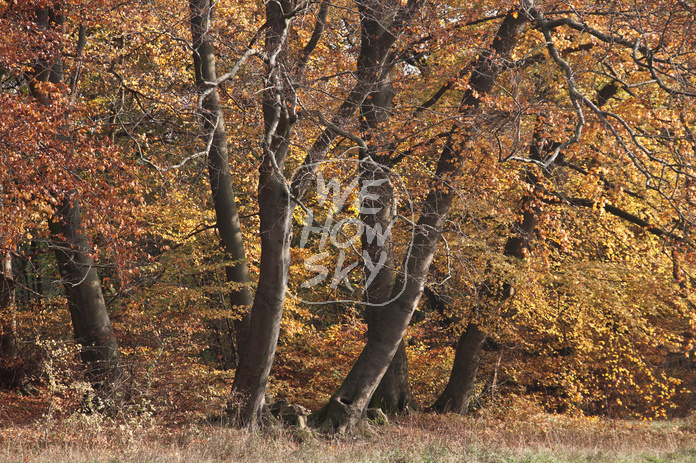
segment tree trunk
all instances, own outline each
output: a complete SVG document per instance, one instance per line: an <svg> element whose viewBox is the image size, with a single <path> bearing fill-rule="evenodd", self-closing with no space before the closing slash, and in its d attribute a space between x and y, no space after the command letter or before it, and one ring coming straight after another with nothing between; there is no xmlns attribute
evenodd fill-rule
<svg viewBox="0 0 696 463"><path fill-rule="evenodd" d="M393 414L406 411L411 403L412 398L409 381L408 359L403 338L388 368L374 393L373 394L369 404L369 408L380 408L386 413Z"/></svg>
<svg viewBox="0 0 696 463"><path fill-rule="evenodd" d="M292 206L286 181L282 173L289 147L292 122L280 104L284 86L277 69L271 69L268 74L263 96L264 132L263 155L260 170L258 197L260 220L261 251L259 280L251 311L247 343L241 354L228 405L228 414L238 425L255 427L262 422L267 410L265 396L266 388L277 345L287 285L290 260L290 242L292 235ZM284 15L293 8L289 1L266 3L267 30L265 47L268 55L279 61L282 57L283 42L288 24Z"/></svg>
<svg viewBox="0 0 696 463"><path fill-rule="evenodd" d="M393 292L394 300L372 314L372 325L375 329L368 332L368 340L361 354L339 389L324 408L312 416L312 421L321 429L334 431L340 434L353 432L360 423L367 406L389 365L401 341L415 309L420 299L428 270L434 254L444 222L444 218L451 205L454 195L435 190L428 195L425 206L425 212L419 221L413 243L412 254L407 259L405 276L398 279Z"/></svg>
<svg viewBox="0 0 696 463"><path fill-rule="evenodd" d="M487 334L480 329L476 323L470 323L460 337L456 350L454 362L449 380L444 391L430 409L444 414L449 412L462 414L466 414L473 391L474 382L480 363L480 353Z"/></svg>
<svg viewBox="0 0 696 463"><path fill-rule="evenodd" d="M391 228L396 219L395 194L386 157L381 156L373 149L361 151L361 170L362 190L370 194L362 200L361 209L372 213L361 213L361 222L366 225L362 238L362 249L372 264L384 261L380 269L373 275L369 268L364 266L366 285L364 291L368 332L377 330L373 320L375 311L379 311L388 302L393 290L395 279L393 240ZM387 147L388 141L380 129L388 119L395 91L391 81L391 69L394 63L388 59L384 49L380 49L377 44L391 22L390 17L394 11L394 5L387 2L365 2L358 3L361 19L362 33L361 56L359 60L359 71L374 69L378 73L377 84L360 106L360 126L366 143L374 147ZM388 414L404 411L411 400L408 378L408 361L403 340L395 357L370 401L370 407L380 408ZM383 243L371 237L368 230L376 228L385 232Z"/></svg>
<svg viewBox="0 0 696 463"><path fill-rule="evenodd" d="M457 347L450 377L444 390L429 410L442 413L451 413L467 414L470 399L474 392L475 380L480 364L482 348L486 338L486 334L476 322L470 322L460 337ZM533 231L537 223L536 212L532 205L532 198L526 196L522 202L523 216L521 221L512 228L515 234L508 239L504 248L503 255L521 259L525 259ZM481 303L485 305L491 313L497 310L514 295L514 289L509 282L486 283L480 284ZM494 293L488 288L502 288Z"/></svg>
<svg viewBox="0 0 696 463"><path fill-rule="evenodd" d="M108 394L117 386L123 377L120 353L111 326L94 260L89 255L92 249L86 236L81 228L82 216L79 201L73 191L62 196L60 207L56 214L49 222L49 228L72 319L75 341L81 345L81 358L87 369L87 376L96 389ZM63 63L61 53L52 56L52 62L41 60L35 66L34 77L30 85L30 92L43 103L48 105L50 95L42 93L37 86L37 82L63 83ZM57 13L52 7L38 9L36 13L36 23L40 29L61 29L66 17Z"/></svg>
<svg viewBox="0 0 696 463"><path fill-rule="evenodd" d="M243 425L254 426L261 422L265 406L265 393L279 334L290 260L291 216L285 184L278 179L271 176L262 175L259 193L259 203L261 211L261 231L262 251L260 263L260 278L252 307L248 341L242 352L232 388L232 395L229 408L235 420Z"/></svg>
<svg viewBox="0 0 696 463"><path fill-rule="evenodd" d="M452 412L462 414L468 413L468 404L473 393L476 375L480 365L480 355L486 336L476 324L472 322L460 337L456 351L450 378L445 389L435 403L431 406L431 410L443 413ZM539 210L534 204L534 198L530 196L523 196L521 205L522 215L521 220L513 226L512 235L506 242L503 255L523 260L527 257L534 230L538 222ZM486 285L481 286L498 287L504 288L495 294L491 294L485 289L480 293L488 293L486 299L493 295L493 300L487 303L499 307L514 294L514 290L508 281L502 284ZM546 150L551 150L555 148L556 144L538 144L537 130L530 148L530 158L542 161ZM609 83L598 91L597 100L600 107L612 97L618 89L614 83ZM525 182L533 187L538 184L535 174L528 169L525 175ZM558 164L549 167L553 170Z"/></svg>
<svg viewBox="0 0 696 463"><path fill-rule="evenodd" d="M444 390L429 410L442 413L451 413L467 414L470 399L474 392L475 380L480 364L482 348L486 338L486 334L476 322L470 322L459 339L449 380ZM504 255L522 259L526 256L532 234L537 222L535 211L532 206L532 201L531 197L525 197L522 202L523 216L521 221L512 228L516 233L507 240L504 250ZM482 297L481 303L488 308L491 313L498 309L509 299L514 295L514 289L509 282L495 283L486 282L480 285L479 293ZM488 288L502 288L492 294Z"/></svg>
<svg viewBox="0 0 696 463"><path fill-rule="evenodd" d="M0 311L2 311L2 315L0 327L0 358L4 361L13 360L19 353L16 340L16 316L15 281L13 276L12 263L12 253L7 250L2 258L2 264L0 276Z"/></svg>
<svg viewBox="0 0 696 463"><path fill-rule="evenodd" d="M369 214L360 214L366 230L362 237L362 249L373 266L382 261L382 267L371 271L365 267L366 288L365 286L366 320L368 327L368 337L380 336L379 313L389 301L392 296L395 280L393 242L392 233L385 233L383 243L374 236L370 237L368 230L373 229L390 230L395 220L394 191L387 171L365 159L361 166L362 187L368 194L361 204L361 210L376 212ZM411 399L410 389L408 381L408 361L403 340L401 340L400 347L370 401L370 406L382 408L386 413L393 413L405 410Z"/></svg>
<svg viewBox="0 0 696 463"><path fill-rule="evenodd" d="M380 156L363 153L361 172L363 190L368 192L369 196L362 201L361 209L376 212L372 214L361 214L361 221L366 225L362 238L362 248L372 263L380 262L384 255L384 263L365 290L367 332L376 330L373 313L380 310L388 302L393 290L395 279L393 240L391 231L387 232L383 244L373 237L369 239L368 230L377 228L385 231L390 230L396 218L395 201L395 194L389 173L384 171L386 167L375 166L374 161L383 161ZM370 401L370 408L380 408L386 413L395 413L405 411L411 401L408 371L408 361L403 339L392 361ZM379 132L379 126L387 120L394 92L388 72L384 71L379 83L361 107L362 125L365 141L378 146L385 146L386 142ZM365 278L372 277L371 272L366 268ZM376 30L380 34L385 32L381 26Z"/></svg>
<svg viewBox="0 0 696 463"><path fill-rule="evenodd" d="M57 216L50 221L49 226L52 236L54 249L67 298L74 330L75 341L81 345L81 357L87 368L87 376L97 389L108 390L117 385L123 376L120 353L112 328L102 293L95 262L89 255L91 247L87 238L81 228L81 211L78 199L74 195L64 199Z"/></svg>
<svg viewBox="0 0 696 463"><path fill-rule="evenodd" d="M234 319L235 335L238 355L246 344L250 319L249 308L253 302L242 234L230 172L225 120L217 87L209 84L217 80L213 38L209 32L212 25L213 9L209 0L190 0L191 28L194 52L193 57L197 90L202 99L202 104L199 110L204 123L203 131L205 136L206 144L209 148L207 165L216 215L216 225L219 232L226 259L231 262L226 268L226 278L228 283L234 283L229 295L232 307L243 308L243 316Z"/></svg>
<svg viewBox="0 0 696 463"><path fill-rule="evenodd" d="M12 389L18 389L24 392L29 392L27 376L29 372L25 361L22 356L18 346L16 312L16 280L13 274L12 261L12 252L6 250L0 262L0 387Z"/></svg>
<svg viewBox="0 0 696 463"><path fill-rule="evenodd" d="M341 433L353 432L360 422L370 399L386 371L402 339L411 317L421 297L426 278L439 241L446 217L451 207L455 194L452 188L435 185L425 199L412 242L411 254L406 256L405 275L399 277L394 287L395 296L403 288L403 292L372 317L376 329L368 333L368 340L361 354L339 389L324 408L312 416L312 421L321 428ZM526 15L512 12L505 18L489 51L477 59L469 83L469 88L465 93L459 108L460 113L475 117L481 102L480 98L489 92L502 68L498 58L509 53L527 23ZM455 177L461 169L463 155L469 135L466 130L455 124L449 133L438 162L436 173L438 179Z"/></svg>

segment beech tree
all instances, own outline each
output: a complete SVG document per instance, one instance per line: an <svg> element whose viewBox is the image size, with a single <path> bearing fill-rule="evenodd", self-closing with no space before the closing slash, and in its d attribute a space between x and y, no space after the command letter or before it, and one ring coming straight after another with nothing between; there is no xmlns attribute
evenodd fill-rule
<svg viewBox="0 0 696 463"><path fill-rule="evenodd" d="M287 0L256 5L233 1L189 0L188 5L156 0L146 3L93 0L3 5L0 59L1 102L11 116L0 121L2 254L17 252L28 242L45 243L55 251L75 325L75 338L104 358L84 358L89 364L111 365L114 379L120 375L116 353L97 270L98 262L126 283L125 260L152 285L112 291L110 300L153 317L165 312L205 319L233 318L243 306L251 309L235 328L240 357L226 410L238 426L257 426L265 421L267 387L279 338L285 355L308 377L316 359L335 364L325 346L341 349L341 334L351 334L339 358L348 359L366 325L364 350L326 406L312 416L312 424L329 432L350 433L360 426L368 406L401 411L412 401L408 375L409 357L457 333L459 340L450 381L433 409L464 413L475 390L475 379L487 336L493 346L513 342L530 355L524 363L564 393L565 404L611 397L602 391L626 364L641 365L642 380L622 385L627 390L651 383L668 385L644 357L628 352L631 341L652 350L673 349L693 309L689 271L693 263L694 121L693 8L685 2L617 4L578 2L568 5L523 0L518 4L374 0L310 2ZM427 285L441 313L423 314L411 323ZM345 371L343 364L310 378L326 390ZM287 360L272 393L300 377ZM495 373L524 385L505 358ZM423 317L433 326L439 317L451 319L447 330L424 332ZM3 304L7 306L15 280L6 268ZM626 276L633 269L651 278L644 288ZM599 359L570 354L583 348ZM565 371L551 371L563 359L569 362Z"/></svg>
<svg viewBox="0 0 696 463"><path fill-rule="evenodd" d="M76 127L73 118L78 115L67 93L64 56L66 20L64 6L59 3L31 2L10 7L4 13L8 27L4 32L9 44L25 39L33 48L20 47L15 55L6 53L3 57L4 70L18 89L28 89L29 97L22 92L5 92L3 107L10 118L3 131L3 148L6 153L2 178L5 212L16 221L5 229L4 252L8 251L25 236L43 236L54 250L70 311L75 341L81 345L81 357L87 369L87 376L95 387L108 395L123 377L120 355L108 315L93 254L95 250L85 230L84 200L80 192L88 191L98 197L98 188L86 187L79 175L100 169L99 163L91 154L100 149L109 151ZM84 28L75 47L77 55L81 55L85 46ZM77 81L74 75L71 90L76 91ZM38 130L26 130L33 123ZM28 60L31 71L25 71Z"/></svg>
<svg viewBox="0 0 696 463"><path fill-rule="evenodd" d="M412 0L404 6L393 5L390 26L374 33L366 28L375 25L374 19L363 23L362 43L355 76L355 85L345 98L331 121L318 112L308 112L306 116L317 118L325 127L309 149L303 164L292 178L287 179L284 172L291 144L294 127L300 117L292 101L297 95L294 87L290 84L295 76L300 77L306 72L307 64L324 30L324 13L318 13L313 34L299 52L293 52L288 44L290 20L307 6L296 2L267 3L265 37L263 56L266 68L263 98L264 132L258 194L260 220L261 254L258 284L252 307L248 341L242 352L240 363L236 374L229 406L230 412L243 423L253 425L261 420L265 404L265 390L277 343L289 271L293 212L309 187L316 163L325 157L336 137L346 133L339 127L351 118L380 79L380 68L395 42L420 7L420 2ZM371 9L369 5L364 5L367 12Z"/></svg>
<svg viewBox="0 0 696 463"><path fill-rule="evenodd" d="M485 329L477 321L470 321L458 339L451 374L445 389L430 409L442 413L451 412L463 414L468 413L469 403L474 391L476 375L481 361L481 353L486 337ZM520 205L519 219L511 228L512 233L505 243L502 255L521 261L531 254L535 228L540 219L539 205L535 203L535 189L540 183L534 171L528 167L524 173L524 183L530 186L530 193L521 198ZM483 306L473 308L473 312L480 312L493 317L502 312L501 307L515 294L514 281L485 281L477 289L477 302ZM542 127L535 131L530 148L529 158L540 161L548 156L549 152L558 147L561 143L541 141ZM614 84L608 84L598 92L599 108L618 90ZM547 175L552 173L558 166L553 164L544 171Z"/></svg>
<svg viewBox="0 0 696 463"><path fill-rule="evenodd" d="M623 47L627 54L618 53L618 60L630 59L644 72L656 72L654 66L643 66L649 49L638 42L600 31L584 21L572 19L575 13L550 9L528 2L504 15L497 34L472 62L454 73L456 79L467 79L460 100L450 117L457 121L447 130L419 146L414 136L376 143L374 132L380 122L369 115L380 103L361 104L369 96L377 99L388 97L389 77L396 56L405 61L414 59L413 47L430 38L413 36L400 55L392 49L400 31L423 6L413 1L404 6L381 3L358 3L361 38L355 73L355 85L331 117L307 106L304 95L311 91L311 84L304 80L310 59L331 19L323 3L316 8L314 28L303 45L298 46L292 20L308 11L303 4L289 3L266 5L265 41L263 51L251 47L244 56L256 54L264 61L263 109L265 134L263 138L258 197L260 218L261 256L259 281L251 312L250 340L236 375L229 407L245 424L257 423L264 407L263 396L276 345L288 279L293 211L302 202L318 162L324 160L338 136L355 146L363 161L376 159L378 150L397 152L405 139L422 148L441 145L436 157L427 160L434 170L429 192L423 195L412 243L400 269L365 296L391 301L380 309L368 309L368 341L359 360L329 404L313 418L319 427L345 432L355 427L396 351L419 300L449 212L455 199L466 186L460 182L466 171L461 163L474 158L472 152L488 152L475 124L494 133L502 152L499 162L528 164L544 169L576 153L590 124L607 129L617 144L635 164L640 162L622 134L606 118L614 118L634 146L647 150L640 142L635 143L636 132L621 117L603 110L585 94L588 82L580 81L569 63L570 58L588 59L587 50ZM559 140L542 160L518 155L526 145L520 136L531 131L527 116L545 106L534 103L534 95L523 92L514 79L535 79L555 79L552 102L564 124L553 133L570 130L571 136ZM305 120L322 127L293 178L286 177L287 163L298 132L306 133ZM412 114L419 117L458 90L452 82L446 82ZM554 34L560 27L591 36L591 43L572 44L566 36L562 39L568 47L559 50ZM690 92L669 87L659 75L651 75L659 88L677 90L687 99ZM508 80L496 90L513 94L508 99L492 93L501 74ZM613 9L589 10L592 18L611 17ZM412 149L386 160L393 166L413 153ZM521 226L531 233L533 217ZM477 330L475 344L480 345L484 331ZM362 172L364 179L379 173L367 170ZM630 57L631 50L638 50L641 56ZM511 247L507 255L521 254ZM592 111L591 122L583 107ZM531 108L526 110L513 109L514 105ZM517 45L522 36L524 40L522 48ZM427 52L419 55L427 61ZM388 287L394 288L388 299ZM376 288L385 293L376 296ZM385 190L383 200L391 194Z"/></svg>
<svg viewBox="0 0 696 463"><path fill-rule="evenodd" d="M225 119L220 102L220 98L217 86L225 80L233 78L235 73L244 62L246 55L235 65L235 70L218 80L215 63L214 46L211 30L214 10L209 1L190 1L194 69L199 98L199 109L203 122L203 133L206 144L208 171L217 220L216 224L227 259L232 262L226 266L226 280L236 286L230 293L230 302L232 306L244 307L245 315L240 319L235 319L235 328L237 348L238 353L245 345L249 321L248 309L252 302L252 293L250 287L244 245L230 172Z"/></svg>
<svg viewBox="0 0 696 463"><path fill-rule="evenodd" d="M684 104L693 96L693 78L687 56L677 51L685 45L682 41L675 49L671 47L674 43L666 39L649 51L644 47L639 55L635 49L654 32L691 24L677 19L688 13L681 4L677 9L639 9L632 15L613 10L590 10L595 16L617 18L633 33L632 38L614 36L612 29L605 33L599 28L608 26L602 18L595 27L559 13L548 13L562 17L548 20L540 10L536 11L534 21L546 40L548 55L539 61L546 66L550 58L564 76L568 94L567 107L574 107L575 119L574 137L562 141L549 135L552 131L539 124L533 135L528 157L512 156L508 158L538 165L540 169L526 168L525 181L538 194L523 198L520 223L513 228L521 235L509 238L503 253L519 259L531 254L529 247L543 204L556 201L569 207L593 207L597 201L572 196L568 174L586 178L589 173L581 164L587 162L583 151L573 151L573 160L564 150L576 143L583 143L582 134L587 132L599 138L614 140L617 155L623 154L638 170L615 176L611 182L605 175L600 175L600 185L605 191L621 184L635 203L646 201L647 195L634 193L635 180L646 182L647 189L654 189L658 196L665 197L667 191L653 184L655 172L649 165L660 170L667 168L675 175L667 175L675 187L681 182L688 184L693 173L692 153L678 149L678 161L673 164L668 153L648 148L649 140L655 140L655 134L626 119L618 105L609 103L614 99L620 100L619 91L623 90L632 98L638 99L641 87L654 85L652 92L665 102L664 108L675 112L668 125L683 119ZM460 339L451 378L446 389L433 407L437 410L466 412L481 349L485 335L475 323L470 323ZM625 206L606 203L601 206L605 211L664 239L667 246L677 245L690 238L693 221L681 199L664 203L663 213L671 209L667 214L673 224L681 224L671 231L667 228L674 225L656 225L632 212ZM583 90L576 79L589 71L581 59L570 59L602 46L612 48L612 55L599 64L608 72L593 70L604 78L586 82ZM559 50L557 37L567 25L572 30L591 34L591 41ZM674 73L661 77L660 54L668 55L676 63ZM641 73L657 79L629 85L626 80L640 80ZM531 117L547 122L550 111L540 111ZM651 26L647 29L639 25L640 20L651 16ZM547 92L555 84L545 79L540 87ZM663 79L680 81L676 88L666 85ZM599 85L593 98L591 85L598 81ZM681 101L666 102L676 95L682 96ZM622 68L623 78L615 72L615 68ZM542 178L552 179L555 184L547 184ZM583 111L591 111L596 118L585 115ZM606 135L596 135L596 131L606 130ZM670 136L678 145L680 136ZM609 28L620 28L615 21ZM569 40L580 40L571 34ZM557 93L551 90L557 100Z"/></svg>

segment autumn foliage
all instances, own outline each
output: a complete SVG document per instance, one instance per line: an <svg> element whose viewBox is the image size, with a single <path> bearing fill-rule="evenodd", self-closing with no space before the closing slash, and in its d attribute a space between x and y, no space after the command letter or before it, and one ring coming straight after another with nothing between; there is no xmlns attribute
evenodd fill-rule
<svg viewBox="0 0 696 463"><path fill-rule="evenodd" d="M190 8L183 1L0 1L0 256L3 260L0 311L2 318L2 387L19 387L4 376L23 373L22 386L67 396L92 388L78 365L64 284L54 253L59 239L51 230L66 202L80 202L82 231L88 239L125 372L118 398L125 409L184 418L177 407L204 415L223 412L244 348L237 324L250 309L229 302L242 288L253 292L269 280L263 269L267 187L276 181L288 208L287 260L278 343L267 389L270 400L285 398L318 411L340 387L370 336L363 294L368 286L359 232L351 247L322 246L319 231L302 238L311 209L314 227L360 218L361 188L353 189L339 208L321 195L315 171L302 191L302 168L322 162L323 176L347 184L365 174L364 159L389 169L389 181L398 186L390 235L395 279L407 273L413 243L434 190L452 195L420 299L404 337L413 410L427 410L446 388L459 338L473 324L486 333L469 408L473 412L523 399L552 412L619 417L668 417L693 413L696 322L694 223L696 207L696 42L693 4L681 1L591 2L390 2L282 2L284 29L273 30L271 6L231 0L217 1L207 35L213 42L218 82L196 82ZM237 265L220 237L220 219L210 187L213 134L224 118L226 147L250 282L233 281L228 270ZM378 65L365 66L367 35L393 38ZM325 251L320 264L331 270L320 285L306 283L319 272L306 261ZM345 278L331 285L336 266L360 262ZM222 116L211 122L208 99L214 87ZM520 35L507 37L501 24L522 22ZM485 94L476 90L484 71L492 82ZM66 413L81 406L74 396L64 404ZM61 81L41 76L60 67ZM387 32L369 29L381 20ZM18 350L5 350L10 338Z"/></svg>

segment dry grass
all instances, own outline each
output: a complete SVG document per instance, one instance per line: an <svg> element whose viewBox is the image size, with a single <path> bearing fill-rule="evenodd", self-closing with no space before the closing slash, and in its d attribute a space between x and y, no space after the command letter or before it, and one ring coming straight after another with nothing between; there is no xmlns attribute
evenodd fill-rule
<svg viewBox="0 0 696 463"><path fill-rule="evenodd" d="M609 420L548 414L538 405L522 398L510 397L493 402L473 416L440 416L416 414L392 419L390 425L374 428L371 436L352 439L334 439L324 436L314 436L278 426L256 432L224 428L210 424L205 419L206 415L221 409L230 390L231 373L204 370L189 357L180 358L165 350L158 350L154 359L136 361L136 354L131 355L131 381L127 384L130 400L118 415L112 417L79 413L80 405L88 386L79 379L72 351L52 359L52 369L45 374L53 380L48 384L37 384L38 390L33 396L21 396L17 392L0 390L0 462L303 462L635 462L696 462L696 416L691 420L655 422Z"/></svg>
<svg viewBox="0 0 696 463"><path fill-rule="evenodd" d="M342 440L304 435L288 428L276 427L256 432L222 428L201 422L175 426L159 424L154 416L109 418L76 413L61 419L43 419L25 424L6 424L0 431L0 461L17 462L269 462L497 462L696 462L696 435L693 424L687 421L651 422L629 422L566 417L517 408L508 411L510 416L506 420L502 409L477 417L415 415L393 419L390 425L374 429L372 436Z"/></svg>

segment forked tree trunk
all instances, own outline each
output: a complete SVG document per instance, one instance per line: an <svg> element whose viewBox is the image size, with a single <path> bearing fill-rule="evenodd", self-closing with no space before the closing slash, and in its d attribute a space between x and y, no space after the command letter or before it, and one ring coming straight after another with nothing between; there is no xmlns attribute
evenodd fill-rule
<svg viewBox="0 0 696 463"><path fill-rule="evenodd" d="M398 278L393 291L394 300L376 313L373 319L375 329L371 334L368 330L368 340L361 354L339 389L324 408L312 416L312 421L321 428L341 433L353 432L361 421L367 405L388 367L396 351L420 299L428 272L447 216L456 193L450 188L436 184L424 200L412 243L410 255L406 256L405 274ZM481 55L476 62L467 90L460 104L460 113L475 117L481 102L480 97L489 92L502 69L499 58L510 52L527 23L526 15L515 12L506 16L489 51ZM450 132L440 157L436 171L436 178L449 178L459 173L468 137L466 130L455 125Z"/></svg>
<svg viewBox="0 0 696 463"><path fill-rule="evenodd" d="M225 120L217 87L209 84L217 80L213 38L210 32L213 19L213 9L210 0L191 0L189 5L191 14L191 29L194 51L193 56L196 84L199 95L203 97L200 111L203 122L203 130L204 138L209 149L207 159L208 172L216 215L216 226L220 236L226 259L232 263L225 266L227 282L233 284L229 297L232 306L243 310L243 316L234 318L236 349L238 356L245 346L250 318L249 309L254 299L251 292L243 239L230 172Z"/></svg>
<svg viewBox="0 0 696 463"><path fill-rule="evenodd" d="M336 432L341 434L353 432L361 421L367 406L389 365L401 341L415 309L420 299L430 264L433 259L446 214L450 209L454 195L450 193L445 194L438 190L431 191L426 200L423 214L419 220L411 254L407 260L405 276L397 279L393 292L394 300L373 314L372 323L374 329L368 332L367 342L361 354L338 390L323 409L312 416L312 420L319 428Z"/></svg>

